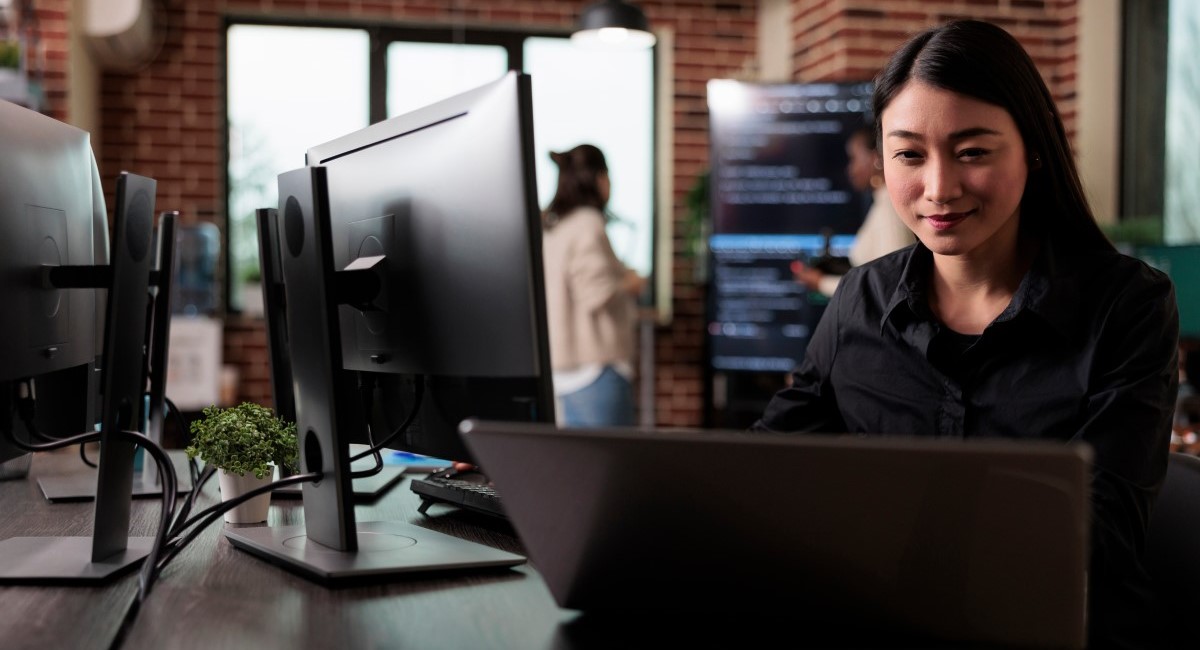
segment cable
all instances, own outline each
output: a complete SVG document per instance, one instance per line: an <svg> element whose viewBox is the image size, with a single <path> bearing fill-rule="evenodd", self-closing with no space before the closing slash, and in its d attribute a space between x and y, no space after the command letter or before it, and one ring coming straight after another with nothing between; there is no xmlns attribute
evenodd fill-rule
<svg viewBox="0 0 1200 650"><path fill-rule="evenodd" d="M183 531L183 523L187 518L194 504L196 497L201 491L204 485L216 472L216 467L211 465L206 467L196 480L193 481L193 488L189 493L179 510L169 535L172 539Z"/></svg>
<svg viewBox="0 0 1200 650"><path fill-rule="evenodd" d="M84 464L90 467L94 468L98 468L97 464L89 459L86 454L86 444L82 442L79 446L79 454Z"/></svg>
<svg viewBox="0 0 1200 650"><path fill-rule="evenodd" d="M374 449L372 453L375 462L374 467L366 470L352 471L350 475L350 479L359 478L365 478L379 474L383 468L383 459L376 447L371 424L371 418L373 411L373 396L375 384L374 376L360 371L356 373L365 417L365 426L369 448ZM351 466L355 459L350 460Z"/></svg>
<svg viewBox="0 0 1200 650"><path fill-rule="evenodd" d="M405 419L400 426L379 443L373 444L370 448L351 457L349 461L353 462L372 454L377 454L381 450L385 448L394 440L406 431L414 420L422 404L424 389L424 377L418 375L414 384L413 393L413 406Z"/></svg>
<svg viewBox="0 0 1200 650"><path fill-rule="evenodd" d="M235 498L227 500L198 513L189 519L179 530L186 530L202 518L200 525L194 527L181 539L176 537L171 540L167 553L161 560L154 571L160 572L189 544L205 529L230 510L255 497L283 486L306 482L315 482L321 480L323 473L313 473L294 475L251 490Z"/></svg>
<svg viewBox="0 0 1200 650"><path fill-rule="evenodd" d="M377 450L373 453L375 464L373 468L354 471L350 473L350 479L361 478L365 478L377 475L383 470L383 461L381 456Z"/></svg>
<svg viewBox="0 0 1200 650"><path fill-rule="evenodd" d="M42 444L32 444L19 440L11 431L6 431L6 437L10 443L22 450L30 452L52 451L74 445L97 441L102 437L127 442L144 448L157 464L163 481L160 521L155 539L139 573L138 592L125 617L112 646L118 648L140 608L141 602L150 594L156 574L154 568L167 541L167 535L173 517L177 484L173 466L165 451L142 433L121 430L90 432L64 438L54 442ZM35 392L32 380L24 378L18 385L17 414L31 433L37 434Z"/></svg>
<svg viewBox="0 0 1200 650"><path fill-rule="evenodd" d="M189 434L186 422L180 410L174 402L168 397L164 396L164 401L179 431L180 435L186 438ZM188 464L190 477L194 487L199 479L200 471L195 458L189 457Z"/></svg>

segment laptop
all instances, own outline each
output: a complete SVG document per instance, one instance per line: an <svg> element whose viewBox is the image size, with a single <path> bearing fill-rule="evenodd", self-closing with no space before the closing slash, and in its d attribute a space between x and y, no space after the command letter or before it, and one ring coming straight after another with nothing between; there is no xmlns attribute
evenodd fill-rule
<svg viewBox="0 0 1200 650"><path fill-rule="evenodd" d="M916 438L764 434L728 431L661 429L557 429L552 425L466 420L459 430L476 459L491 478L527 551L560 607L585 610L741 608L805 613L810 620L867 622L904 635L962 642L1071 647L1085 646L1085 595L1089 524L1090 447L1042 441L979 440L957 441Z"/></svg>

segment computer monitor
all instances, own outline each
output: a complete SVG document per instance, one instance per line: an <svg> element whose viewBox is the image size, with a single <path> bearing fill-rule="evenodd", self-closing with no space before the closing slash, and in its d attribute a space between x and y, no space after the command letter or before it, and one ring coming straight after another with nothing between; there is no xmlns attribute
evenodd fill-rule
<svg viewBox="0 0 1200 650"><path fill-rule="evenodd" d="M514 564L520 557L460 557L463 541L452 538L430 540L424 528L380 522L356 523L349 492L347 441L359 439L367 426L360 386L376 384L375 404L391 410L411 407L410 388L419 380L426 387L417 427L398 446L414 451L468 459L456 430L459 420L472 416L551 423L554 419L541 260L541 230L534 176L530 78L511 72L498 81L308 150L308 167L281 175L278 219L302 471L322 471L322 481L304 486L305 527L294 529L230 529L225 534L235 545L327 583L390 572ZM393 566L365 565L381 561L381 553L359 553L359 542L414 537L420 550L401 549L388 560ZM296 536L343 553L297 552ZM429 550L448 540L447 552Z"/></svg>
<svg viewBox="0 0 1200 650"><path fill-rule="evenodd" d="M48 435L74 434L83 431L96 412L84 397L100 346L97 316L102 295L93 290L45 290L40 275L41 265L87 265L107 263L107 219L105 203L88 133L11 103L0 101L0 266L0 292L5 306L0 311L0 397L0 426L28 442L28 434L13 411L14 381L27 377L40 377L60 390L48 391L46 399L53 399L69 388L78 388L75 398L39 413L38 425ZM0 436L0 463L24 454Z"/></svg>
<svg viewBox="0 0 1200 650"><path fill-rule="evenodd" d="M0 271L4 302L13 308L3 310L0 348L6 360L2 376L11 391L19 386L23 397L33 396L36 411L46 411L38 379L52 372L95 362L98 290L106 289L103 334L101 444L93 534L89 537L18 537L0 541L0 582L102 582L136 565L149 551L153 538L128 538L134 445L113 432L142 429L146 375L145 353L156 183L151 179L124 173L118 178L110 263L106 248L96 244L107 236L104 203L87 133L36 113L0 102L0 197ZM54 394L55 398L87 401L86 382L84 391L73 395Z"/></svg>

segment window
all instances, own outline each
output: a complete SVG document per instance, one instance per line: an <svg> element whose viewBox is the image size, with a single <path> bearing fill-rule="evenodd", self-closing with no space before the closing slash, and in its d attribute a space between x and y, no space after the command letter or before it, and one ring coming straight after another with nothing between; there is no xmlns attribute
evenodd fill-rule
<svg viewBox="0 0 1200 650"><path fill-rule="evenodd" d="M369 80L365 63L370 42L363 30L253 25L232 25L227 33L228 209L228 276L239 283L258 271L258 253L254 209L277 205L276 176L281 173L304 165L306 148L368 125L368 96Z"/></svg>
<svg viewBox="0 0 1200 650"><path fill-rule="evenodd" d="M1186 0L1126 0L1124 7L1124 68L1122 160L1122 217L1152 224L1167 244L1200 243L1200 186L1194 180L1200 176L1200 136L1194 127L1200 120L1200 63L1194 54L1200 43L1200 4Z"/></svg>
<svg viewBox="0 0 1200 650"><path fill-rule="evenodd" d="M548 204L558 179L548 153L586 142L600 146L608 159L612 181L610 237L617 253L627 265L648 276L653 272L654 226L654 52L613 52L580 51L562 34L521 33L499 30L394 28L265 24L233 21L227 26L228 216L227 241L228 287L234 287L258 267L254 209L277 205L275 176L304 164L304 153L309 147L494 80L510 69L522 69L533 77L535 156L540 205ZM240 309L237 291L226 291L231 309Z"/></svg>
<svg viewBox="0 0 1200 650"><path fill-rule="evenodd" d="M651 51L621 51L600 53L575 47L565 38L526 38L524 49L525 68L533 77L536 164L540 206L548 205L556 189L557 171L547 152L566 150L582 143L591 143L604 151L610 171L612 194L608 208L610 215L608 232L615 251L625 264L647 277L652 271L654 192L653 60Z"/></svg>
<svg viewBox="0 0 1200 650"><path fill-rule="evenodd" d="M387 47L387 117L394 117L497 79L509 69L507 52L502 46L407 42L392 42Z"/></svg>

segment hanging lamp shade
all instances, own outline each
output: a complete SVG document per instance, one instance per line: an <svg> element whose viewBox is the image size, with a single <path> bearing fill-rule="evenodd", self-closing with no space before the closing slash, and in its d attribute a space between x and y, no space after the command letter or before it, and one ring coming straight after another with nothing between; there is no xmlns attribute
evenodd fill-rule
<svg viewBox="0 0 1200 650"><path fill-rule="evenodd" d="M601 0L588 6L581 12L576 30L571 37L573 42L582 46L598 48L641 49L648 48L654 45L656 38L650 31L649 23L643 11L634 4L620 0Z"/></svg>

